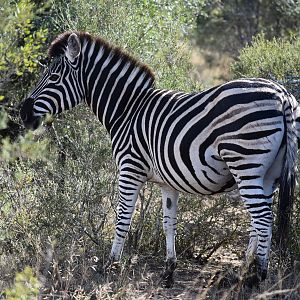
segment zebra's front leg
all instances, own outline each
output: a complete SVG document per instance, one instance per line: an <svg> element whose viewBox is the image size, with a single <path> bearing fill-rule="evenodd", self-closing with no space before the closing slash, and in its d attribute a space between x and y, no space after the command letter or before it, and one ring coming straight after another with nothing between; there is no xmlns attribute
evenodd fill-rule
<svg viewBox="0 0 300 300"><path fill-rule="evenodd" d="M124 247L125 239L129 230L130 225L133 214L135 210L135 206L139 191L143 183L140 179L134 180L132 175L130 181L126 178L126 174L123 177L121 172L119 180L119 200L117 208L117 218L116 222L115 235L109 259L105 267L106 268L111 265L111 264L120 260L122 253Z"/></svg>
<svg viewBox="0 0 300 300"><path fill-rule="evenodd" d="M167 186L161 186L162 195L163 217L163 227L166 238L166 265L165 270L162 276L164 283L166 287L170 287L174 284L173 274L176 267L176 259L175 242L177 219L177 212L179 192Z"/></svg>

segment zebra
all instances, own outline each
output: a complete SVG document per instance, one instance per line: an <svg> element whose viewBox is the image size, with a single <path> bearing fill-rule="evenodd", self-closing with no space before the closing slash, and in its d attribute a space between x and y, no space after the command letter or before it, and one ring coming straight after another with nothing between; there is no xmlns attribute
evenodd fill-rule
<svg viewBox="0 0 300 300"><path fill-rule="evenodd" d="M120 260L126 236L129 229L139 191L147 180L159 184L162 193L163 227L166 239L166 265L164 275L167 286L171 286L177 261L175 247L178 200L180 192L192 194L212 195L237 189L246 209L250 215L250 239L246 254L246 263L255 258L258 280L265 280L267 273L273 225L272 202L275 191L279 186L280 196L279 225L282 237L286 234L291 210L295 181L299 135L299 107L296 100L282 85L270 80L259 78L246 78L234 80L200 92L188 93L156 88L154 74L150 68L123 50L112 45L99 37L95 37L85 32L67 31L56 37L49 47L50 66L46 69L37 85L22 105L20 115L26 128L36 129L46 114L56 115L83 102L88 105L109 133L112 143L112 153L119 171L118 186L119 198L114 239L108 262L112 263Z"/></svg>

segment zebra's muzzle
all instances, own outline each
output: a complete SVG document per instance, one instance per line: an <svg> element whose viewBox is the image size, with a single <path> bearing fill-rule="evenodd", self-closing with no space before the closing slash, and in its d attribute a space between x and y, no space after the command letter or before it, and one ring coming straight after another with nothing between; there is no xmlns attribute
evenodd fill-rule
<svg viewBox="0 0 300 300"><path fill-rule="evenodd" d="M41 118L39 117L34 116L33 113L34 99L30 98L25 99L25 100L21 106L20 112L20 116L22 120L25 127L25 128L34 130L38 128L41 123Z"/></svg>

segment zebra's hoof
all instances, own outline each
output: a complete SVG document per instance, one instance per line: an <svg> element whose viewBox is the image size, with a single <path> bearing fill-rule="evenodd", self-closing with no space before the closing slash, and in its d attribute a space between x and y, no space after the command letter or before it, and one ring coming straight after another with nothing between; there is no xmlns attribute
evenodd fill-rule
<svg viewBox="0 0 300 300"><path fill-rule="evenodd" d="M257 267L257 276L260 282L264 281L266 279L267 275L267 270L266 268L259 265Z"/></svg>
<svg viewBox="0 0 300 300"><path fill-rule="evenodd" d="M267 270L262 270L260 266L259 267L258 262L256 259L253 264L249 267L248 274L246 275L245 284L250 288L257 286L263 281L266 279L267 275Z"/></svg>
<svg viewBox="0 0 300 300"><path fill-rule="evenodd" d="M266 279L267 275L267 270L263 270L261 273L261 281L264 281Z"/></svg>
<svg viewBox="0 0 300 300"><path fill-rule="evenodd" d="M174 283L173 273L165 272L161 275L161 283L164 288L169 288L173 287Z"/></svg>
<svg viewBox="0 0 300 300"><path fill-rule="evenodd" d="M260 283L260 279L258 275L256 274L249 274L245 279L244 283L245 285L246 286L251 289L254 287L258 287L259 283Z"/></svg>
<svg viewBox="0 0 300 300"><path fill-rule="evenodd" d="M169 259L166 261L166 265L164 273L161 275L162 281L162 285L166 288L171 288L174 284L174 279L173 277L174 271L176 267L176 260L170 259Z"/></svg>

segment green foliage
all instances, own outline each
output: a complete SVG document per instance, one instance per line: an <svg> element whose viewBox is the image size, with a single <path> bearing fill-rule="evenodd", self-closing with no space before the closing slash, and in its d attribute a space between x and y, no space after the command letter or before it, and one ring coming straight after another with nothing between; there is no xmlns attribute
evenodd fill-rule
<svg viewBox="0 0 300 300"><path fill-rule="evenodd" d="M205 2L203 10L199 12L197 23L197 40L201 48L208 48L221 53L226 52L233 56L238 55L238 51L246 45L251 43L253 36L263 33L268 40L274 37L280 37L289 36L295 33L299 33L300 19L300 2L297 0L288 1L282 0L232 0L226 1L210 0Z"/></svg>
<svg viewBox="0 0 300 300"><path fill-rule="evenodd" d="M38 60L45 56L43 47L48 33L48 29L44 27L38 29L34 28L33 20L35 16L36 8L34 3L29 0L21 0L14 4L10 1L5 1L5 5L1 12L0 34L1 38L0 43L0 71L5 72L12 72L18 76L22 76L25 71L31 73L35 72L38 66Z"/></svg>
<svg viewBox="0 0 300 300"><path fill-rule="evenodd" d="M48 30L45 22L40 20L41 14L46 10L46 5L40 0L37 5L33 1L27 0L12 1L4 0L2 4L0 12L0 101L1 108L0 115L0 162L7 161L12 161L23 155L25 157L35 157L40 152L39 158L44 151L46 142L35 142L32 133L17 140L18 133L21 131L18 119L18 105L23 98L27 94L31 84L35 81L39 73L39 60L46 57L45 44L48 34Z"/></svg>
<svg viewBox="0 0 300 300"><path fill-rule="evenodd" d="M251 46L247 46L241 50L239 56L236 61L232 66L232 72L235 77L257 77L274 78L282 81L288 76L296 76L300 74L300 37L296 37L288 39L277 39L275 38L270 41L265 39L264 35L260 35L255 37Z"/></svg>
<svg viewBox="0 0 300 300"><path fill-rule="evenodd" d="M9 289L5 289L6 299L9 300L31 300L37 299L37 298L39 291L40 284L38 280L34 275L32 269L29 267L25 267L24 271L21 272L16 274L15 282L13 287Z"/></svg>
<svg viewBox="0 0 300 300"><path fill-rule="evenodd" d="M7 128L7 115L3 109L0 109L0 130L3 129Z"/></svg>
<svg viewBox="0 0 300 300"><path fill-rule="evenodd" d="M3 252L3 260L0 266L1 275L10 257L14 258L15 264L6 267L6 272L14 273L13 268L19 264L35 264L36 257L43 257L45 249L45 242L49 236L58 243L59 261L64 261L68 259L70 245L76 242L76 251L80 249L82 243L88 244L94 255L96 250L107 254L114 228L114 208L116 204L116 195L115 191L116 175L114 163L111 159L111 149L109 140L98 123L90 123L91 115L87 116L85 110L79 109L75 116L70 114L61 121L57 119L55 127L39 134L35 133L34 141L42 148L38 150L31 143L32 133L24 137L24 148L15 148L11 150L9 157L18 157L13 162L11 158L7 163L4 159L0 169L0 247ZM66 270L63 265L62 272ZM48 152L43 152L46 147ZM37 150L37 155L32 154ZM19 142L18 147L23 144Z"/></svg>
<svg viewBox="0 0 300 300"><path fill-rule="evenodd" d="M29 132L23 136L20 136L17 141L12 143L8 137L2 140L1 150L0 155L0 162L2 161L11 162L15 160L20 159L21 157L25 158L29 158L33 160L46 160L47 158L48 143L47 139L43 139L39 141L35 139L37 135L36 133Z"/></svg>
<svg viewBox="0 0 300 300"><path fill-rule="evenodd" d="M21 130L18 118L18 105L23 98L28 92L30 86L39 74L39 60L46 57L45 44L48 34L48 30L45 22L40 19L47 7L42 1L35 3L29 0L9 1L5 0L2 4L0 12L0 72L1 76L0 83L0 162L17 160L20 157L29 157L37 159L44 155L47 143L42 141L35 141L34 134L28 134L24 137L17 138L18 134Z"/></svg>
<svg viewBox="0 0 300 300"><path fill-rule="evenodd" d="M195 27L195 18L194 13L200 9L204 1L185 1L181 0L173 1L136 1L128 0L124 1L116 0L111 1L85 0L72 0L67 4L57 4L57 10L59 10L56 26L61 30L80 30L87 31L93 34L99 35L110 42L132 53L150 66L156 74L158 86L162 88L188 91L196 88L194 84L188 75L191 69L190 58L190 50L187 35L191 33Z"/></svg>

